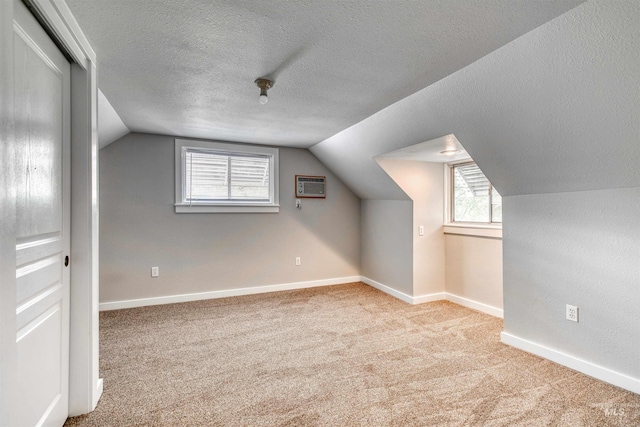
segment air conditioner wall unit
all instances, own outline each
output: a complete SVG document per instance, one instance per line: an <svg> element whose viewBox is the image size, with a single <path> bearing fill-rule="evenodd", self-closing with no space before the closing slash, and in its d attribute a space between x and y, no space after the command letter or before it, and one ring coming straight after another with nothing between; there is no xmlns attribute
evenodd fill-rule
<svg viewBox="0 0 640 427"><path fill-rule="evenodd" d="M318 176L296 175L295 178L295 190L297 198L326 198L326 176Z"/></svg>

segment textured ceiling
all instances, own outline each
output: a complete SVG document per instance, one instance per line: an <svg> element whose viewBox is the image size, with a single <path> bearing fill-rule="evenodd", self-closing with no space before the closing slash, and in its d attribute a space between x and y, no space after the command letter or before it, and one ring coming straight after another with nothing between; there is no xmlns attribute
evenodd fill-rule
<svg viewBox="0 0 640 427"><path fill-rule="evenodd" d="M419 1L239 0L65 0L97 53L99 70L99 87L131 131L276 145L306 147L322 141L393 103L447 76L577 5L581 0L423 0ZM258 89L253 82L258 77L269 77L276 81L265 107L258 103Z"/></svg>
<svg viewBox="0 0 640 427"><path fill-rule="evenodd" d="M640 186L640 30L640 3L636 0L588 1L467 67L388 107L359 123L312 147L311 151L362 199L403 199L407 197L380 167L373 157L453 133L503 197L537 194L633 187Z"/></svg>

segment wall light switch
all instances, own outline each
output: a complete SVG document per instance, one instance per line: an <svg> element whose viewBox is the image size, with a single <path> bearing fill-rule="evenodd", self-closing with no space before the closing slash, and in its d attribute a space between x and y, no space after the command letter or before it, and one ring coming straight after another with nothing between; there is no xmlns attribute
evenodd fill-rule
<svg viewBox="0 0 640 427"><path fill-rule="evenodd" d="M158 277L159 275L159 267L152 267L151 270L151 277Z"/></svg>

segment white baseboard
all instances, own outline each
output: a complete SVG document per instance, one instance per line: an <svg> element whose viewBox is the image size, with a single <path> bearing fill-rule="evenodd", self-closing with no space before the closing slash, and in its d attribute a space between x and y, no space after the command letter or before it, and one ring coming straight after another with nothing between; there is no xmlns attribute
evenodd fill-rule
<svg viewBox="0 0 640 427"><path fill-rule="evenodd" d="M418 304L442 300L444 300L446 295L444 292L424 295L414 297L406 294L381 283L367 277L361 276L361 281L381 291L397 298L401 300L410 304Z"/></svg>
<svg viewBox="0 0 640 427"><path fill-rule="evenodd" d="M640 379L633 378L581 359L544 346L515 336L506 332L501 332L501 341L506 344L549 360L595 378L640 395Z"/></svg>
<svg viewBox="0 0 640 427"><path fill-rule="evenodd" d="M499 308L446 292L442 292L417 296L411 296L369 278L362 276L361 281L379 290L410 304L419 304L442 300L446 300L462 306L476 310L496 317L503 318L503 310Z"/></svg>
<svg viewBox="0 0 640 427"><path fill-rule="evenodd" d="M446 300L494 316L502 318L503 314L502 310L485 304L452 294L444 292L415 296L411 296L367 277L363 276L350 276L339 278L329 279L252 287L248 287L216 291L145 298L100 303L99 310L103 311L184 302L228 297L263 293L308 288L341 284L361 281L383 292L410 304L419 304L442 300Z"/></svg>
<svg viewBox="0 0 640 427"><path fill-rule="evenodd" d="M104 311L129 308L194 301L245 295L300 289L342 284L360 281L361 276L350 276L347 277L281 284L251 287L240 288L225 290L196 293L165 296L108 302L99 303L99 310Z"/></svg>
<svg viewBox="0 0 640 427"><path fill-rule="evenodd" d="M413 297L390 287L364 276L361 276L360 280L368 285L394 297L410 304L413 304Z"/></svg>
<svg viewBox="0 0 640 427"><path fill-rule="evenodd" d="M495 307L479 302L450 293L446 293L446 299L451 302L485 313L498 318L503 318L503 309Z"/></svg>
<svg viewBox="0 0 640 427"><path fill-rule="evenodd" d="M97 381L96 387L93 398L93 407L92 411L96 407L99 400L103 393L103 378L99 378Z"/></svg>
<svg viewBox="0 0 640 427"><path fill-rule="evenodd" d="M413 304L420 304L437 301L445 300L447 295L446 292L441 292L437 293L421 295L413 297Z"/></svg>

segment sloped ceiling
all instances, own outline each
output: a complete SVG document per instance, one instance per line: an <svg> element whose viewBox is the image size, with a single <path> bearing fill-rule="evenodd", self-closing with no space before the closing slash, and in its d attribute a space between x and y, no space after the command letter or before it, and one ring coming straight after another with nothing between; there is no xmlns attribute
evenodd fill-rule
<svg viewBox="0 0 640 427"><path fill-rule="evenodd" d="M98 144L100 149L129 133L130 131L124 124L119 116L102 92L98 89Z"/></svg>
<svg viewBox="0 0 640 427"><path fill-rule="evenodd" d="M438 138L395 150L376 157L376 159L385 158L394 158L404 160L408 160L437 163L444 163L455 162L469 159L469 155L453 134L449 134ZM443 154L443 152L449 152L449 154Z"/></svg>
<svg viewBox="0 0 640 427"><path fill-rule="evenodd" d="M65 0L97 53L100 88L124 123L131 131L285 146L307 147L324 140L397 101L432 84L579 4L581 0L431 0L412 1L224 0L211 1L192 0ZM276 84L269 92L270 101L265 107L257 103L258 90L253 81L259 77L271 77Z"/></svg>
<svg viewBox="0 0 640 427"><path fill-rule="evenodd" d="M527 34L465 68L377 113L315 146L310 149L364 199L403 199L401 191L376 163L373 157L404 147L453 133L501 194L507 196L640 186L640 24L640 2L633 0L590 1Z"/></svg>

